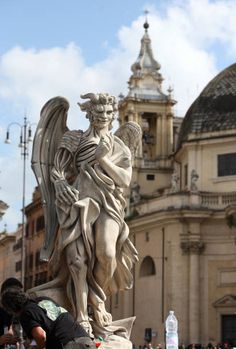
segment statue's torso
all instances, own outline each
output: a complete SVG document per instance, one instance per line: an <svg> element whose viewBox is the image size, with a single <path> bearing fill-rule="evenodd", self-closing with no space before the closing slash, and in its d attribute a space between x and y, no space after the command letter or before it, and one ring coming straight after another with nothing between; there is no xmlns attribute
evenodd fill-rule
<svg viewBox="0 0 236 349"><path fill-rule="evenodd" d="M98 143L96 139L95 138L89 139L85 137L82 136L77 150L75 154L74 159L75 168L79 171L83 163L89 164L89 165L93 166L93 165L96 161L95 157L95 153Z"/></svg>

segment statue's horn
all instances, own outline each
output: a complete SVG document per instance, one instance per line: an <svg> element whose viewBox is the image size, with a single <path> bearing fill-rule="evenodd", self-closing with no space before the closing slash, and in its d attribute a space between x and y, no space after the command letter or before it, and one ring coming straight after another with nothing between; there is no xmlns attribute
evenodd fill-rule
<svg viewBox="0 0 236 349"><path fill-rule="evenodd" d="M79 96L83 99L88 99L88 98L93 101L98 101L99 99L97 94L91 93L86 93L88 94L81 95Z"/></svg>

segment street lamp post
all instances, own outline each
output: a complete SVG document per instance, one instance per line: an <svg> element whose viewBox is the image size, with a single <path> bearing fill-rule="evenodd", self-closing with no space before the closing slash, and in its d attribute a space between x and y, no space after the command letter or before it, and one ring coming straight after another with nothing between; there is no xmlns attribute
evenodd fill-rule
<svg viewBox="0 0 236 349"><path fill-rule="evenodd" d="M5 142L6 144L10 144L11 143L10 138L10 127L14 125L18 125L21 129L19 146L21 149L21 153L23 161L23 171L22 194L22 232L21 239L22 237L21 248L21 281L24 286L25 272L25 235L26 231L25 216L25 200L26 178L26 160L28 156L28 144L33 140L32 137L32 132L31 128L32 124L31 124L27 121L27 117L25 115L23 125L20 124L16 122L13 122L9 124L7 129Z"/></svg>

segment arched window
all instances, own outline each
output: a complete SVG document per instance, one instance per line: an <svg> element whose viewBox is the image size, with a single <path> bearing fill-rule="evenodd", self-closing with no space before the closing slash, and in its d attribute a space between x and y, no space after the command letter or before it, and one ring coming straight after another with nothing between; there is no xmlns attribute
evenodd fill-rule
<svg viewBox="0 0 236 349"><path fill-rule="evenodd" d="M148 256L146 256L143 260L141 264L140 271L140 277L155 275L156 274L156 270L154 261L153 261L152 257Z"/></svg>

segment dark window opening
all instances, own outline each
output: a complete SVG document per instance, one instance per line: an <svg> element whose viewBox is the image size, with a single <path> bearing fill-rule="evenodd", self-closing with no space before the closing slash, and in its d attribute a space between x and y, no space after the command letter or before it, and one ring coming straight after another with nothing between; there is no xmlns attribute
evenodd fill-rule
<svg viewBox="0 0 236 349"><path fill-rule="evenodd" d="M21 261L17 261L15 264L15 271L17 272L21 270L22 266L22 265Z"/></svg>
<svg viewBox="0 0 236 349"><path fill-rule="evenodd" d="M35 232L35 221L33 220L31 224L31 235L33 236Z"/></svg>
<svg viewBox="0 0 236 349"><path fill-rule="evenodd" d="M36 268L45 263L47 262L40 260L40 250L38 250L35 255L35 264Z"/></svg>
<svg viewBox="0 0 236 349"><path fill-rule="evenodd" d="M154 261L153 261L152 257L148 256L146 256L143 260L140 269L140 277L155 275L156 274L156 270Z"/></svg>
<svg viewBox="0 0 236 349"><path fill-rule="evenodd" d="M13 251L15 251L21 248L22 244L22 238L18 239L18 241L16 242L17 243L13 245Z"/></svg>
<svg viewBox="0 0 236 349"><path fill-rule="evenodd" d="M29 237L29 225L27 222L26 226L25 235L26 238Z"/></svg>
<svg viewBox="0 0 236 349"><path fill-rule="evenodd" d="M229 347L235 347L236 345L236 315L222 315L221 320L221 337L222 343L223 343L227 342L229 345Z"/></svg>
<svg viewBox="0 0 236 349"><path fill-rule="evenodd" d="M184 186L187 186L188 184L188 164L184 165Z"/></svg>
<svg viewBox="0 0 236 349"><path fill-rule="evenodd" d="M146 177L147 180L155 180L155 175L151 174L147 174Z"/></svg>
<svg viewBox="0 0 236 349"><path fill-rule="evenodd" d="M236 175L236 153L228 153L230 154L226 154L218 155L218 177Z"/></svg>
<svg viewBox="0 0 236 349"><path fill-rule="evenodd" d="M31 253L29 257L29 268L32 269L33 267L33 254Z"/></svg>
<svg viewBox="0 0 236 349"><path fill-rule="evenodd" d="M44 216L41 216L37 219L36 224L36 232L37 232L44 229L45 224L44 223Z"/></svg>

